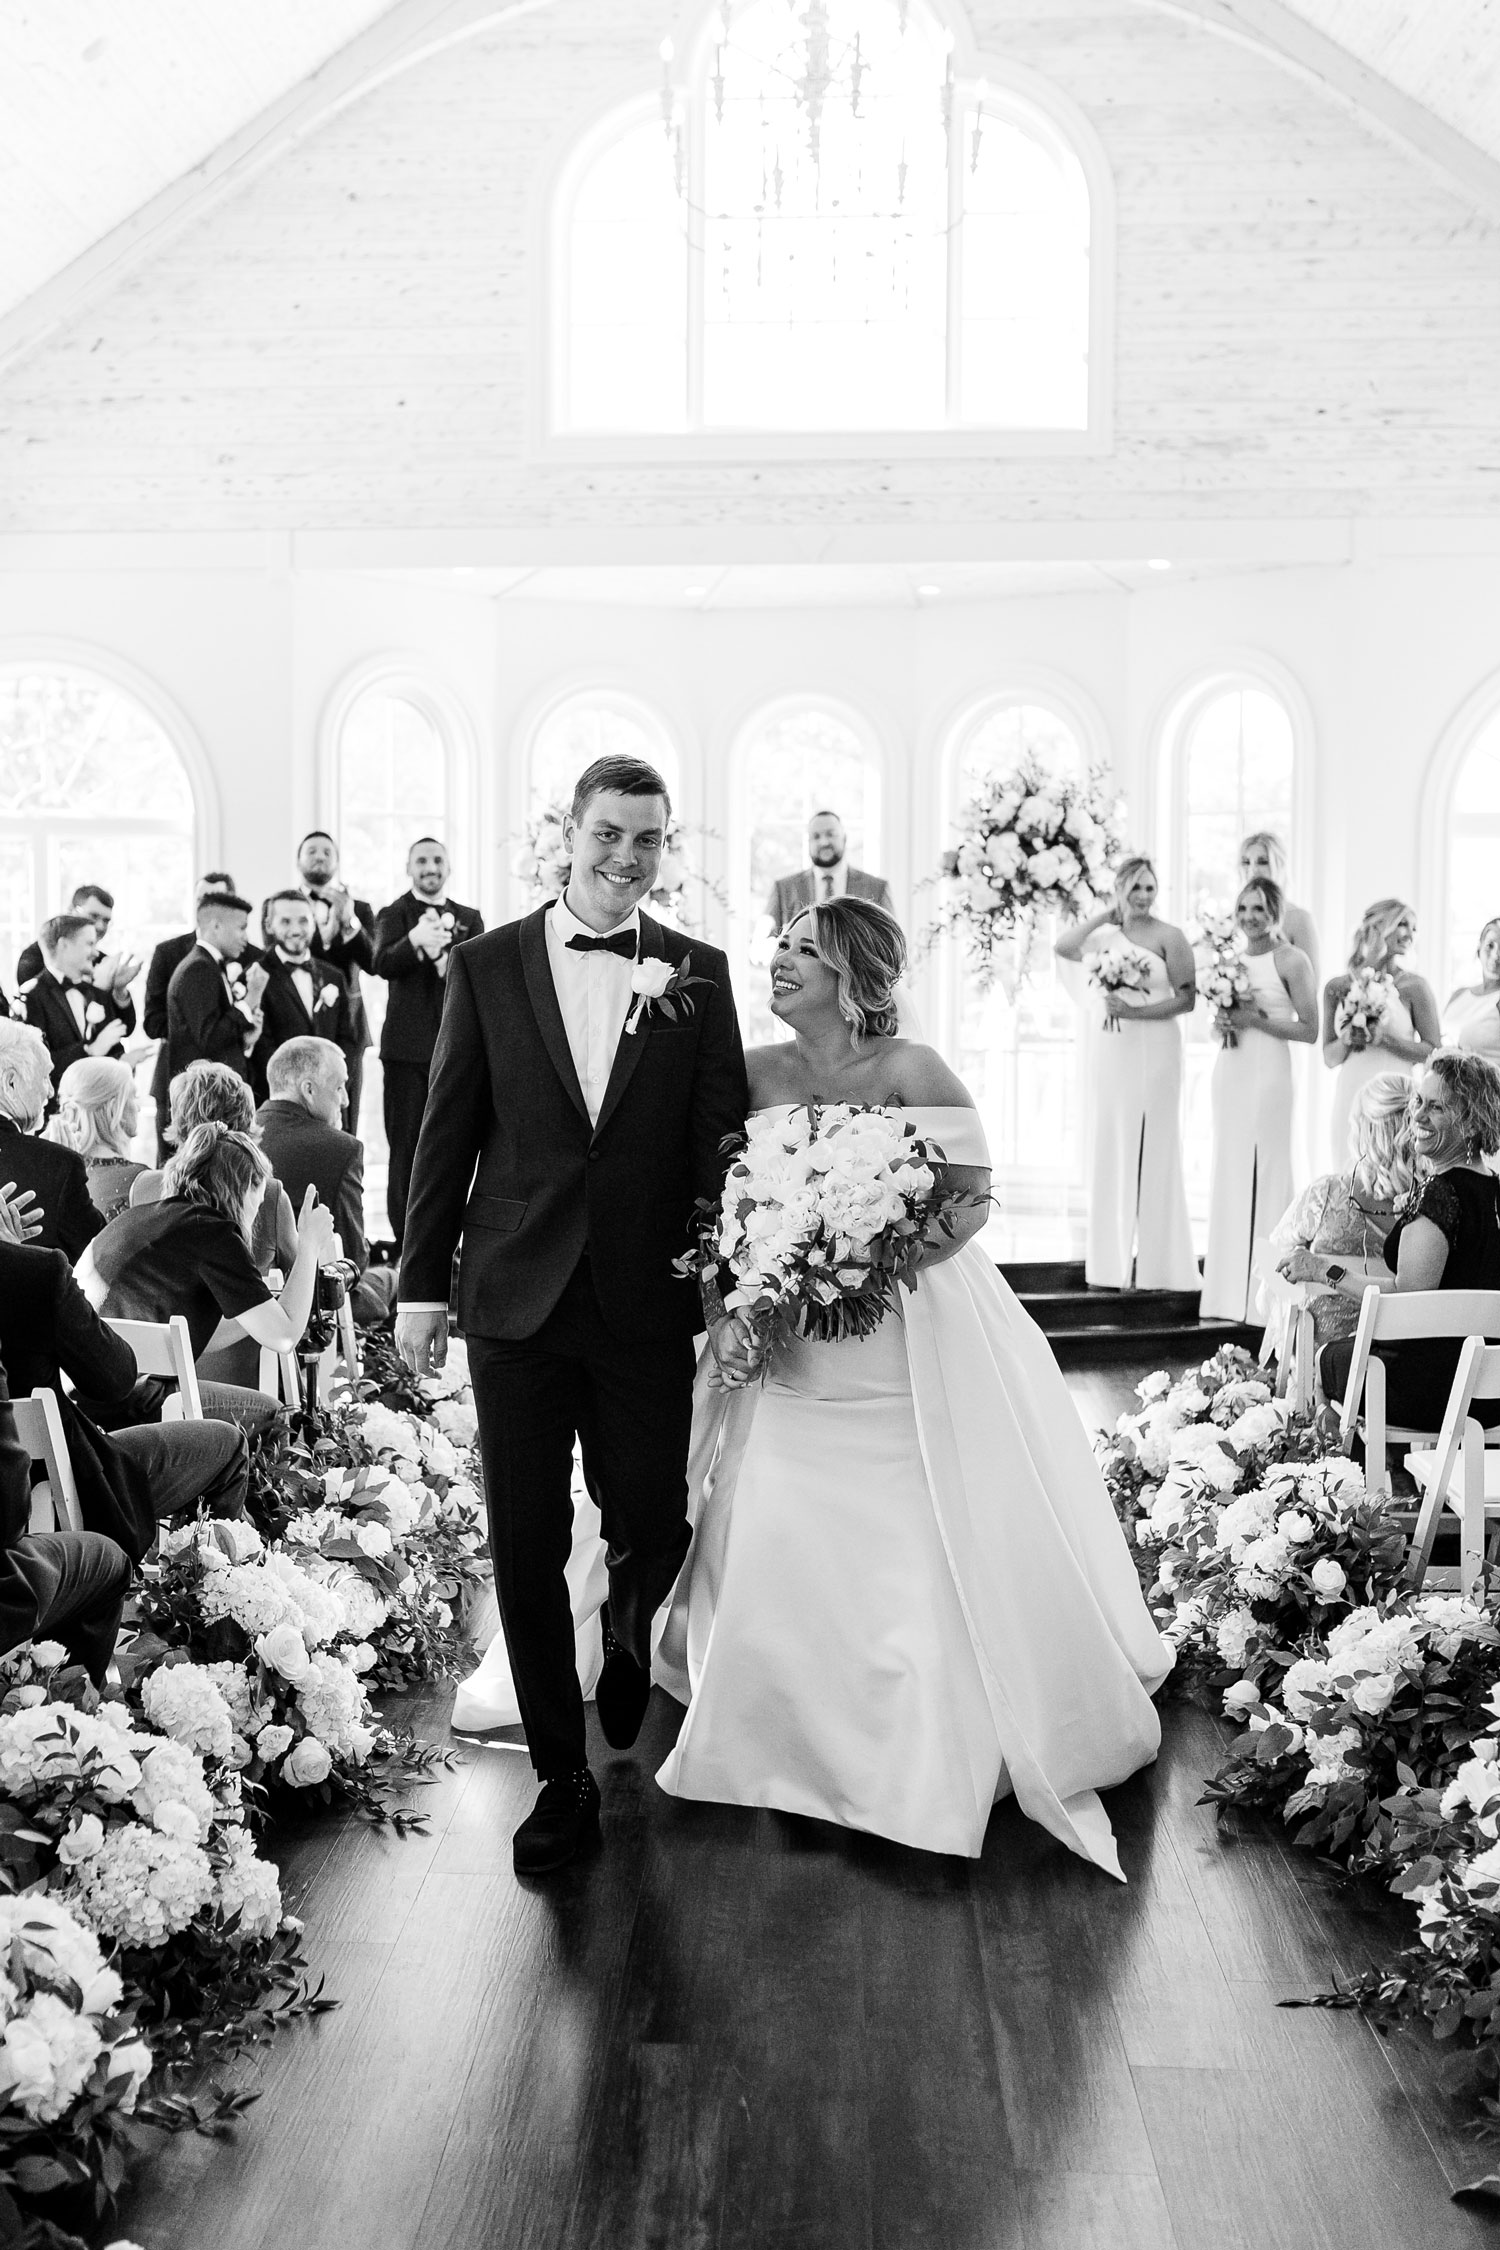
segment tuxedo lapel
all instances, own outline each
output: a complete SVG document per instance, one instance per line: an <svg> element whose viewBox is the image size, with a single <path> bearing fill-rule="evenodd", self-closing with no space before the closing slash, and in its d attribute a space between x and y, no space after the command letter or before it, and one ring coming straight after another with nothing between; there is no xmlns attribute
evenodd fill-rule
<svg viewBox="0 0 1500 2250"><path fill-rule="evenodd" d="M604 1130L623 1097L647 1044L646 1021L643 1017L632 1034L622 1028L595 1131L596 1135ZM660 925L643 913L640 918L639 959L664 957ZM627 1017L627 1024L636 1004L633 999Z"/></svg>
<svg viewBox="0 0 1500 2250"><path fill-rule="evenodd" d="M315 1035L314 1017L304 1005L290 967L281 961L280 956L274 956L271 973L275 976L290 1006L306 1025L306 1035ZM318 982L316 969L311 974L315 997Z"/></svg>
<svg viewBox="0 0 1500 2250"><path fill-rule="evenodd" d="M526 987L539 1032L566 1091L587 1124L590 1117L576 1071L548 957L544 909L522 920L519 931L519 944Z"/></svg>

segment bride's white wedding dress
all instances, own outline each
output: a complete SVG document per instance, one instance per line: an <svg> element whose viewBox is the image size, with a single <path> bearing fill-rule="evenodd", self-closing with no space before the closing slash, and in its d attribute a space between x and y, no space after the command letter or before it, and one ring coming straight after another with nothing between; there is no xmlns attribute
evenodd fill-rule
<svg viewBox="0 0 1500 2250"><path fill-rule="evenodd" d="M659 1644L655 1678L689 1710L658 1782L679 1797L762 1806L823 1818L929 1850L978 1857L992 1803L1013 1788L1023 1812L1118 1878L1120 1861L1097 1790L1122 1781L1157 1755L1160 1725L1149 1696L1173 1660L1153 1627L1079 1415L1046 1342L984 1253L972 1244L931 1269L868 1339L830 1344L793 1340L778 1347L765 1385L719 1394L701 1364L689 1485L696 1535ZM957 1164L988 1164L977 1113L949 1108L905 1112Z"/></svg>

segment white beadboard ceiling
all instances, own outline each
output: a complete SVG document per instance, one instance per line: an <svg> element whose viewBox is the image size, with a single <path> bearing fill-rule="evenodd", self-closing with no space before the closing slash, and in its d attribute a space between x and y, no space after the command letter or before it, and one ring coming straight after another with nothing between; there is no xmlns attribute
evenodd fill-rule
<svg viewBox="0 0 1500 2250"><path fill-rule="evenodd" d="M412 0L0 0L0 317L25 301L195 168L379 19L412 12ZM1500 0L1175 0L1142 0L1143 6L1194 14L1275 45L1276 18L1300 18L1490 156L1500 159ZM662 22L676 19L679 0L662 0Z"/></svg>
<svg viewBox="0 0 1500 2250"><path fill-rule="evenodd" d="M208 156L393 6L393 0L0 0L0 312L18 304Z"/></svg>

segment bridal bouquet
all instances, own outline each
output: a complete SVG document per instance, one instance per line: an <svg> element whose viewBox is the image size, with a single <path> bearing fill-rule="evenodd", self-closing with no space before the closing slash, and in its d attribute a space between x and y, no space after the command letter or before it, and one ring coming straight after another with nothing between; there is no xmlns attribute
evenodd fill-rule
<svg viewBox="0 0 1500 2250"><path fill-rule="evenodd" d="M1386 973L1368 967L1358 967L1351 972L1348 987L1335 1010L1334 1031L1352 1049L1368 1048L1376 1030L1397 997L1393 981Z"/></svg>
<svg viewBox="0 0 1500 2250"><path fill-rule="evenodd" d="M1200 927L1194 946L1197 991L1214 1011L1215 1027L1224 1047L1238 1046L1237 1034L1227 1019L1230 1010L1249 997L1253 988L1240 951L1233 918L1204 909L1200 911Z"/></svg>
<svg viewBox="0 0 1500 2250"><path fill-rule="evenodd" d="M944 1164L943 1152L896 1111L834 1103L753 1117L718 1202L701 1201L698 1249L676 1262L684 1275L714 1278L727 1265L736 1285L724 1296L727 1308L744 1313L768 1349L776 1329L828 1342L870 1334L897 1301L898 1284L913 1289L925 1235L933 1222L951 1236L953 1211L977 1199L940 1189L934 1167Z"/></svg>
<svg viewBox="0 0 1500 2250"><path fill-rule="evenodd" d="M1153 956L1140 948L1126 943L1103 949L1092 957L1088 970L1088 979L1091 985L1102 994L1117 992L1145 993L1149 988ZM1105 1013L1104 1031L1118 1033L1121 1023L1116 1015Z"/></svg>
<svg viewBox="0 0 1500 2250"><path fill-rule="evenodd" d="M549 804L527 822L523 842L513 858L513 871L526 885L531 904L537 906L565 892L571 871L571 854L563 827L569 810L564 804ZM683 929L692 926L692 916L685 910L688 884L696 884L727 909L729 899L722 885L701 871L688 848L688 830L675 818L669 823L656 884L647 901L652 912ZM705 829L692 832L701 840L713 833Z"/></svg>
<svg viewBox="0 0 1500 2250"><path fill-rule="evenodd" d="M1105 795L1102 771L1092 772L1084 782L1059 774L1032 753L1013 766L988 776L959 812L960 842L943 856L941 871L948 890L924 938L929 944L944 932L962 931L982 989L1000 975L1014 946L1017 977L1023 977L1039 919L1051 913L1076 921L1106 892L1121 846L1116 809Z"/></svg>

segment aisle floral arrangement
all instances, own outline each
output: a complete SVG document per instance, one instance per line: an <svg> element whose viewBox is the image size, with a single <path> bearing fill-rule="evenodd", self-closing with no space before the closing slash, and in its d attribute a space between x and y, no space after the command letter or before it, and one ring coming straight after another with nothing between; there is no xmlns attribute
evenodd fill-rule
<svg viewBox="0 0 1500 2250"><path fill-rule="evenodd" d="M442 1378L418 1386L375 1340L366 1381L334 1398L317 1431L258 1454L247 1518L190 1522L166 1532L143 1573L117 1659L120 1684L100 1698L58 1643L35 1643L0 1662L0 2033L0 2239L75 2250L108 2215L147 2131L221 2131L244 2111L247 2096L182 2091L225 2056L327 2006L257 1837L284 1814L345 1806L401 1833L421 1823L407 1795L446 1755L387 1728L370 1702L370 1689L409 1688L455 1673L469 1660L461 1619L489 1579L463 1346L456 1345Z"/></svg>
<svg viewBox="0 0 1500 2250"><path fill-rule="evenodd" d="M721 882L705 873L694 851L715 833L705 827L689 828L674 816L669 823L657 880L646 902L651 912L683 931L697 927L699 918L689 906L690 893L702 893L727 909L728 898ZM513 857L512 870L525 884L532 907L563 895L571 869L571 853L565 830L568 806L553 802L527 821L522 844Z"/></svg>
<svg viewBox="0 0 1500 2250"><path fill-rule="evenodd" d="M1032 753L986 779L958 813L959 842L942 857L941 873L947 888L922 943L929 946L943 933L962 936L981 989L988 989L997 977L1008 983L1023 981L1040 920L1049 914L1073 921L1088 913L1109 890L1112 869L1122 850L1117 807L1107 795L1102 769L1080 781L1058 773Z"/></svg>
<svg viewBox="0 0 1500 2250"><path fill-rule="evenodd" d="M1230 1348L1179 1380L1159 1372L1138 1386L1142 1406L1097 1441L1101 1465L1159 1629L1178 1652L1169 1688L1213 1703L1242 1730L1206 1787L1207 1801L1279 1815L1300 1843L1353 1874L1376 1877L1418 1910L1413 1940L1391 1964L1321 1998L1326 2005L1361 2005L1381 2020L1419 2020L1464 2051L1485 2112L1500 2120L1500 1638L1495 1605L1411 1587L1406 1577L1407 1525L1389 1503L1368 1497L1360 1470L1277 1399L1248 1354Z"/></svg>

